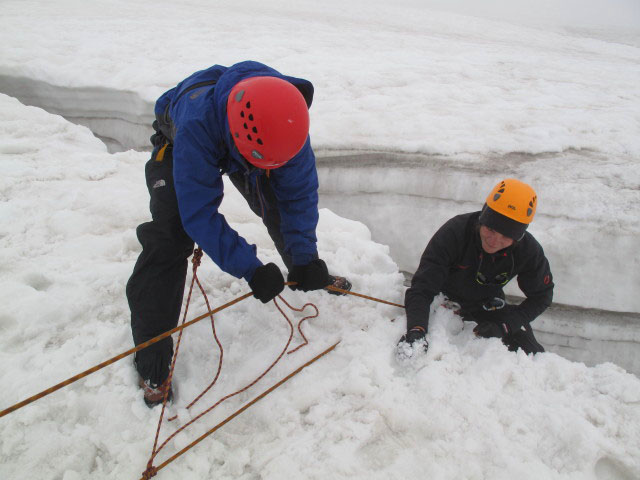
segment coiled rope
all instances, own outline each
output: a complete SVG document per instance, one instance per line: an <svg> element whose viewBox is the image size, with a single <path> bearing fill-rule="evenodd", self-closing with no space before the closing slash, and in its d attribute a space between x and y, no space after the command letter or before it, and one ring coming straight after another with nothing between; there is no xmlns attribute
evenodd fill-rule
<svg viewBox="0 0 640 480"><path fill-rule="evenodd" d="M165 332L114 357L84 371L13 405L0 411L0 419L6 415L24 407L54 392L79 380L139 351L152 345L163 339L192 325L210 316L234 305L252 296L254 292L248 292L185 323ZM404 305L391 302L350 291L343 290L332 286L327 286L326 289L335 291L349 295L355 296L381 303L404 308ZM294 282L287 282L286 285L294 285Z"/></svg>
<svg viewBox="0 0 640 480"><path fill-rule="evenodd" d="M153 477L157 472L157 468L153 466L153 462L158 454L173 438L227 400L251 388L267 375L277 363L281 360L285 353L292 353L308 343L301 329L301 323L308 319L317 317L319 312L316 306L310 303L305 304L302 308L295 308L288 304L279 294L279 299L285 303L290 309L301 312L308 306L315 308L315 314L304 317L298 324L298 329L303 338L303 343L291 351L287 352L293 338L294 330L293 324L275 299L273 300L275 305L286 320L289 327L289 336L285 346L274 362L254 380L242 388L221 398L215 403L179 428L165 439L163 443L158 446L159 437L163 418L165 413L168 394L170 388L176 362L178 357L183 331L180 332L171 364L169 374L164 392L162 407L151 454L147 464L147 468L143 474L143 478L147 479ZM193 269L192 280L187 299L183 319L183 323L185 322L193 291L194 283L198 285L208 308L210 310L208 298L197 277L197 270L203 252L198 248L192 257ZM185 408L189 409L203 397L215 384L221 371L224 352L216 333L213 315L211 315L211 320L213 335L220 352L217 371L212 383ZM169 421L177 419L174 415Z"/></svg>
<svg viewBox="0 0 640 480"><path fill-rule="evenodd" d="M147 480L157 474L157 472L163 468L210 435L253 405L290 379L299 373L304 369L335 349L340 342L337 342L332 345L292 372L268 389L227 417L222 421L178 452L157 466L152 466L151 469L144 472L140 480ZM144 475L149 474L149 476Z"/></svg>
<svg viewBox="0 0 640 480"><path fill-rule="evenodd" d="M208 299L196 273L202 257L202 250L197 248L192 259L193 267L193 275L183 317L182 324L116 356L1 411L0 418L42 398L149 346L175 333L180 331L171 365L168 379L151 455L140 480L148 480L156 475L160 470L211 434L304 369L334 349L341 342L337 342L304 364L232 414L187 446L156 467L152 463L163 447L181 432L225 401L249 389L265 377L284 355L293 353L307 345L308 341L301 328L302 323L308 319L318 317L319 311L315 305L308 303L300 308L293 307L278 294L278 298L291 310L301 312L309 306L315 309L315 314L302 318L298 323L297 328L303 340L301 344L287 352L293 338L294 326L274 297L274 303L288 323L290 330L289 337L285 346L274 362L257 378L241 389L225 396L178 429L158 446L160 430L166 407L167 398L184 329L207 317L211 318L212 331L220 353L217 371L211 384L185 408L189 409L194 405L214 386L220 375L224 351L216 333L213 315L252 296L253 292L247 293L215 309L211 309ZM197 284L204 297L207 307L207 312L187 322L186 319L194 285ZM397 307L404 308L402 305L334 287L330 285L326 289ZM295 282L287 282L286 285L295 285ZM175 416L168 420L175 420Z"/></svg>

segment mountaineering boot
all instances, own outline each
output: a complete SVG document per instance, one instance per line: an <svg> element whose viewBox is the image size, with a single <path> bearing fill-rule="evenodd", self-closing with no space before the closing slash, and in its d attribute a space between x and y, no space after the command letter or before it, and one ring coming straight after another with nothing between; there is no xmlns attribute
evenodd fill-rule
<svg viewBox="0 0 640 480"><path fill-rule="evenodd" d="M329 275L329 278L331 282L329 285L346 291L351 291L352 285L345 277ZM328 290L328 293L335 295L346 295L346 293L336 291L332 290Z"/></svg>
<svg viewBox="0 0 640 480"><path fill-rule="evenodd" d="M149 380L145 380L141 377L139 377L139 387L143 390L145 403L150 409L157 405L162 405L165 391L168 387L169 390L167 398L167 403L171 402L173 397L173 391L169 383L168 378L160 385L154 384Z"/></svg>

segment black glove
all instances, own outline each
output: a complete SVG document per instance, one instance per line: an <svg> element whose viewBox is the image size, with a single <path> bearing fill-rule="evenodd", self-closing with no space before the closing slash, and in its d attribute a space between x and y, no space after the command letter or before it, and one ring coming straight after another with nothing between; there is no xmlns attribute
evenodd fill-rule
<svg viewBox="0 0 640 480"><path fill-rule="evenodd" d="M253 292L254 297L258 299L263 303L266 303L270 301L283 291L284 287L284 278L278 266L273 263L269 263L269 264L261 266L256 269L252 279L248 282Z"/></svg>
<svg viewBox="0 0 640 480"><path fill-rule="evenodd" d="M500 324L492 322L486 321L482 321L476 326L473 331L476 335L485 338L502 338L510 333L508 325L505 323Z"/></svg>
<svg viewBox="0 0 640 480"><path fill-rule="evenodd" d="M504 308L494 313L492 317L493 321L499 324L505 324L509 334L516 332L529 323L528 319L518 305L511 305L507 304Z"/></svg>
<svg viewBox="0 0 640 480"><path fill-rule="evenodd" d="M400 361L405 361L411 358L414 353L414 345L422 345L422 349L426 353L429 345L426 339L426 331L421 327L414 327L401 337L396 348L396 358Z"/></svg>
<svg viewBox="0 0 640 480"><path fill-rule="evenodd" d="M405 342L411 345L419 340L425 339L426 333L424 329L420 327L414 327L405 334L401 338L399 342Z"/></svg>
<svg viewBox="0 0 640 480"><path fill-rule="evenodd" d="M332 283L329 276L327 267L324 261L320 259L316 259L305 265L294 265L288 275L287 280L290 282L297 282L297 285L290 286L291 289L295 290L299 289L306 292L309 291L321 289Z"/></svg>

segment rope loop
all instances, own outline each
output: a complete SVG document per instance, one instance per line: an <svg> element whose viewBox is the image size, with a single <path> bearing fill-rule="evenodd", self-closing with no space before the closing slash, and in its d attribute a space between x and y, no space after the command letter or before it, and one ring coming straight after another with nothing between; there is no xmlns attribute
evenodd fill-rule
<svg viewBox="0 0 640 480"><path fill-rule="evenodd" d="M208 317L212 318L213 314L217 313L238 303L252 296L252 292L248 292L212 310L207 303L208 311L185 323L161 334L124 352L59 383L13 405L0 411L0 418L5 416L65 387L122 359L152 345L177 332L181 332L186 328ZM330 285L325 289L339 292L348 295L354 296L405 309L404 305L398 304L357 293L340 289ZM202 257L202 251L198 248L200 252L197 256ZM290 285L295 284L292 282L288 282L284 285ZM198 280L198 287L202 288ZM197 262L194 257L193 263ZM197 252L194 252L195 258ZM299 327L302 336L303 334Z"/></svg>
<svg viewBox="0 0 640 480"><path fill-rule="evenodd" d="M303 332L301 327L303 322L309 319L317 318L319 314L319 310L315 304L311 303L307 303L300 308L296 308L291 305L280 295L277 296L290 310L298 312L302 312L309 306L315 309L315 314L306 316L298 322L297 328L304 342L292 349L287 352L287 354L291 354L295 352L308 344L308 340ZM273 302L283 316L288 319L288 318L283 310L274 298Z"/></svg>
<svg viewBox="0 0 640 480"><path fill-rule="evenodd" d="M181 325L100 364L0 412L1 417L35 401L94 372L111 364L118 360L149 346L179 331L174 354L172 360L157 427L154 442L146 470L142 474L141 480L148 480L157 475L158 471L201 440L224 424L306 367L335 348L339 342L333 345L257 397L204 435L157 467L151 465L159 452L178 434L225 401L248 390L265 377L282 358L286 354L292 354L309 343L301 327L306 320L319 317L319 310L313 303L306 303L300 308L293 307L281 295L277 296L291 311L302 312L308 307L314 308L315 313L304 317L296 324L303 343L289 350L294 334L294 326L274 297L273 302L286 321L289 327L289 335L286 344L275 360L254 380L239 390L224 396L172 433L159 445L160 432L167 405L168 394L183 334L184 328L210 316L213 336L220 352L217 370L212 383L185 408L189 409L203 397L216 383L220 375L224 353L221 342L217 336L213 314L231 306L251 296L252 292L241 296L224 305L212 310L204 289L197 276L197 271L204 253L198 246L193 253L193 276L187 297ZM195 283L197 284L204 298L208 312L186 323L187 315ZM405 306L330 286L327 289L403 308ZM173 416L169 421L177 419Z"/></svg>

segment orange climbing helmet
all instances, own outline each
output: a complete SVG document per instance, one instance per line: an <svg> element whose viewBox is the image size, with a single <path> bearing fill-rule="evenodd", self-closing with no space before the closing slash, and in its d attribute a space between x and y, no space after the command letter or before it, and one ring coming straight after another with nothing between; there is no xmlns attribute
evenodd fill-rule
<svg viewBox="0 0 640 480"><path fill-rule="evenodd" d="M249 77L239 82L232 88L227 101L227 116L233 140L240 154L249 162L258 168L273 169L284 165L300 151L307 140L309 129L309 114L307 104L301 92L291 83L281 78L269 76Z"/></svg>
<svg viewBox="0 0 640 480"><path fill-rule="evenodd" d="M516 179L505 179L495 186L487 198L479 219L480 223L500 233L517 241L521 239L535 215L537 203L537 195L531 186Z"/></svg>

